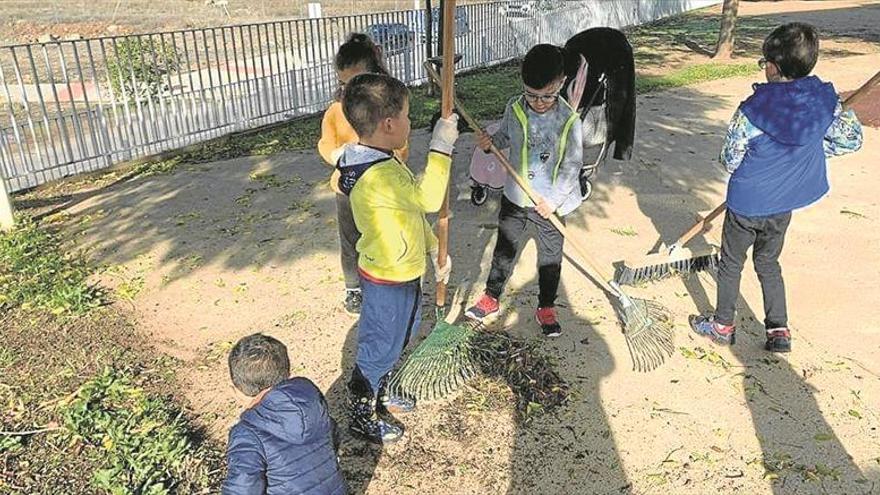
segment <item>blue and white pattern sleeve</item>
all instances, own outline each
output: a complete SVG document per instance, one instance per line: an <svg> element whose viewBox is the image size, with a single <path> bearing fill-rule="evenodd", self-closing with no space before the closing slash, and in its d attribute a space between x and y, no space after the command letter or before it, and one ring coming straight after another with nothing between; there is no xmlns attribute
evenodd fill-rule
<svg viewBox="0 0 880 495"><path fill-rule="evenodd" d="M731 120L728 128L726 140L722 148L719 159L721 163L731 175L738 168L747 154L750 140L764 133L752 124L741 110L737 109Z"/></svg>
<svg viewBox="0 0 880 495"><path fill-rule="evenodd" d="M857 151L861 148L863 141L863 134L862 127L854 111L850 109L844 112L839 101L834 113L835 117L833 122L826 132L823 141L823 148L826 157L839 156Z"/></svg>

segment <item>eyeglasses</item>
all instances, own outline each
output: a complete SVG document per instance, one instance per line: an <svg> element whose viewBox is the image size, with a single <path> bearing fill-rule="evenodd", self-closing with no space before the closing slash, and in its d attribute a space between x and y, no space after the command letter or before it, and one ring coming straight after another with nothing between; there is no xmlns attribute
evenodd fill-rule
<svg viewBox="0 0 880 495"><path fill-rule="evenodd" d="M538 94L525 90L523 91L522 96L530 103L535 103L539 102L549 104L556 102L559 98L562 87L561 85L555 92L548 94Z"/></svg>
<svg viewBox="0 0 880 495"><path fill-rule="evenodd" d="M765 58L761 58L757 62L760 69L765 69L768 62L769 61Z"/></svg>

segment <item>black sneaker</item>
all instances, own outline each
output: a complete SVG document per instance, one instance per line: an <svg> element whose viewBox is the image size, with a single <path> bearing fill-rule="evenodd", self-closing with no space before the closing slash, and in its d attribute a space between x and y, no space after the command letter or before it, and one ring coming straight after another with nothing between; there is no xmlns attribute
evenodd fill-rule
<svg viewBox="0 0 880 495"><path fill-rule="evenodd" d="M351 315L359 315L362 307L363 299L361 290L359 289L346 289L346 295L344 303L344 308L347 313Z"/></svg>
<svg viewBox="0 0 880 495"><path fill-rule="evenodd" d="M767 339L765 344L765 348L767 351L781 353L787 353L791 351L791 336L788 328L784 327L780 328L767 329Z"/></svg>

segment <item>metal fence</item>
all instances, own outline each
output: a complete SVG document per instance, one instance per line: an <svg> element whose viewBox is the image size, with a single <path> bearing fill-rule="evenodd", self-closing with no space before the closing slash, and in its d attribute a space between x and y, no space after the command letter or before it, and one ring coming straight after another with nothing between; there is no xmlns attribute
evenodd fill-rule
<svg viewBox="0 0 880 495"><path fill-rule="evenodd" d="M180 147L232 132L321 111L332 99L338 81L332 64L334 52L350 32L368 32L383 46L391 73L411 85L426 80L421 65L426 55L426 11L414 10L383 13L293 20L0 47L0 102L8 111L0 116L0 172L11 192L26 189L51 180L108 167L115 163ZM537 42L561 43L577 31L599 25L622 27L716 3L721 0L616 0L576 1L559 0L522 2L496 1L456 7L456 50L464 56L457 68L467 69L500 63L519 56ZM437 33L438 10L434 10L433 33Z"/></svg>

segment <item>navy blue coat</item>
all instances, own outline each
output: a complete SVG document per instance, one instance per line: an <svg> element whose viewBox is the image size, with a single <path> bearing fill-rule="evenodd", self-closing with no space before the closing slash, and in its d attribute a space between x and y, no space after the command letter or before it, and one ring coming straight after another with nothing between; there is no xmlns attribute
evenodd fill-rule
<svg viewBox="0 0 880 495"><path fill-rule="evenodd" d="M318 388L307 378L292 378L273 387L258 404L242 413L240 420L230 431L227 451L228 473L222 489L223 495L342 495L347 493L347 487L338 465L333 439L335 424L329 415L326 402Z"/></svg>

